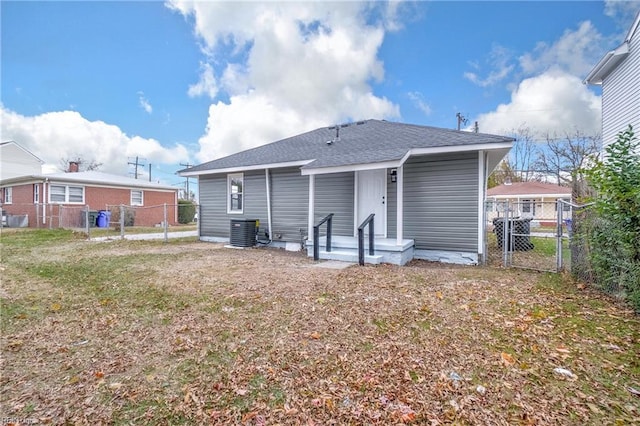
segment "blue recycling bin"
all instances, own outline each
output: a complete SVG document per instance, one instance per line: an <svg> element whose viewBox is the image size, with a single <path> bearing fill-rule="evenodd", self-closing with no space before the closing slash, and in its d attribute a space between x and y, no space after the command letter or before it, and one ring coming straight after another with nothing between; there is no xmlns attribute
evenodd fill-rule
<svg viewBox="0 0 640 426"><path fill-rule="evenodd" d="M572 219L564 219L565 224L567 228L567 232L569 237L571 238L573 235L573 230Z"/></svg>
<svg viewBox="0 0 640 426"><path fill-rule="evenodd" d="M109 227L111 212L107 210L100 210L96 218L96 226L100 228L105 228Z"/></svg>

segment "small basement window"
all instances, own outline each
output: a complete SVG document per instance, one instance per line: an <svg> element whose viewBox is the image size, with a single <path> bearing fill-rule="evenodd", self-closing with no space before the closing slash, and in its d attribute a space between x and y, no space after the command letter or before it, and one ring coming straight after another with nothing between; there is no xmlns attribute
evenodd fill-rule
<svg viewBox="0 0 640 426"><path fill-rule="evenodd" d="M240 214L243 213L243 173L238 173L234 174L229 174L227 177L227 192L228 196L227 200L228 204L228 213L236 213Z"/></svg>
<svg viewBox="0 0 640 426"><path fill-rule="evenodd" d="M143 206L143 191L141 190L131 190L130 205L133 206Z"/></svg>

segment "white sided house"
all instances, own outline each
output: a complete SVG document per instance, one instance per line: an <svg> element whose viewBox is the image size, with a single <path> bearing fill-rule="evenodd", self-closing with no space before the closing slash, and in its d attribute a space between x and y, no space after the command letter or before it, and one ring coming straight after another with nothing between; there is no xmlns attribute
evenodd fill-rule
<svg viewBox="0 0 640 426"><path fill-rule="evenodd" d="M607 146L616 140L617 134L626 130L628 126L632 125L636 135L640 135L640 9L622 44L615 49L607 53L598 63L583 81L588 84L602 86L602 127L603 147Z"/></svg>
<svg viewBox="0 0 640 426"><path fill-rule="evenodd" d="M571 202L572 192L571 188L557 185L539 182L513 182L515 183L504 184L488 189L487 194L487 219L491 221L496 218L505 216L505 208L511 209L508 216L531 219L534 225L546 225L551 226L555 224L557 219L557 199ZM570 211L570 206L566 203L563 207L564 211Z"/></svg>
<svg viewBox="0 0 640 426"><path fill-rule="evenodd" d="M8 141L0 143L0 180L29 175L38 174L42 174L42 165L45 163L39 158L21 145L14 141Z"/></svg>
<svg viewBox="0 0 640 426"><path fill-rule="evenodd" d="M306 246L309 256L313 255L313 227L332 213L332 242L330 250L325 246L326 236L319 238L320 258L357 261L357 228L373 213L375 254L366 256L365 262L404 264L415 258L467 264L477 264L484 257L484 202L488 175L511 149L513 138L376 120L321 128L179 171L180 176L198 177L200 203L199 230L202 241L230 241L231 220L259 219L259 239L294 251Z"/></svg>

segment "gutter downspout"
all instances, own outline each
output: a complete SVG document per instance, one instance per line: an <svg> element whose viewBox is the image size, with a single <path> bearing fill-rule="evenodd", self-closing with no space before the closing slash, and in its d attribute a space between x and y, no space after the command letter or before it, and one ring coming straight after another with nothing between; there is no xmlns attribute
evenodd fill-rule
<svg viewBox="0 0 640 426"><path fill-rule="evenodd" d="M267 217L269 237L269 242L273 241L272 226L271 203L270 190L270 178L269 169L265 169L266 196L267 198Z"/></svg>
<svg viewBox="0 0 640 426"><path fill-rule="evenodd" d="M45 178L43 182L43 220L42 224L46 224L47 198L48 200L47 187L48 182L49 184L49 179Z"/></svg>

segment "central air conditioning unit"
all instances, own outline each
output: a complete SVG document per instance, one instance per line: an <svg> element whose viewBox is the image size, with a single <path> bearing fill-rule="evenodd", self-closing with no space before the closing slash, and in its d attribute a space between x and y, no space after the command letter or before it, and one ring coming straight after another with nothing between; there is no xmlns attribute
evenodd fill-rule
<svg viewBox="0 0 640 426"><path fill-rule="evenodd" d="M256 233L258 220L254 219L232 219L230 225L230 245L236 247L252 247L256 245Z"/></svg>

